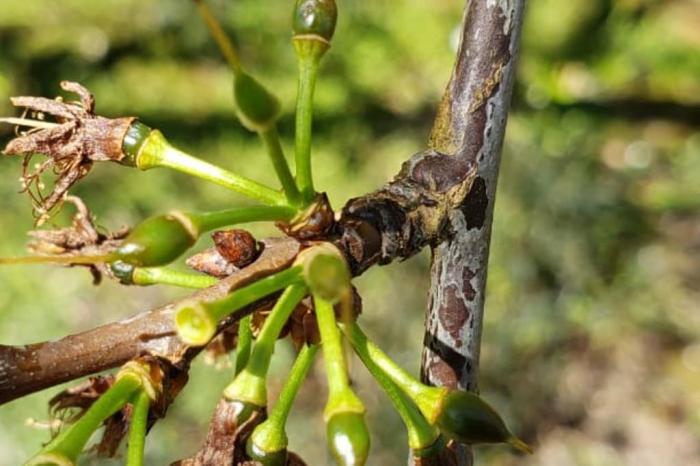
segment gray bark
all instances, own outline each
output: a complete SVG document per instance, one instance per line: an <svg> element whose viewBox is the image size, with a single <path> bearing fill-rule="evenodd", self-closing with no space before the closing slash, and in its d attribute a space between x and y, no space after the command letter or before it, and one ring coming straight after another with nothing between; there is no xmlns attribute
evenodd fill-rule
<svg viewBox="0 0 700 466"><path fill-rule="evenodd" d="M432 384L477 391L477 377L484 310L490 239L501 150L514 79L514 73L525 0L471 0L466 5L460 46L452 78L447 88L431 134L430 145L435 152L476 164L476 178L464 202L449 213L449 235L432 248L431 292L426 316L424 349L422 359L422 379ZM458 453L460 466L472 464L471 453L467 448Z"/></svg>

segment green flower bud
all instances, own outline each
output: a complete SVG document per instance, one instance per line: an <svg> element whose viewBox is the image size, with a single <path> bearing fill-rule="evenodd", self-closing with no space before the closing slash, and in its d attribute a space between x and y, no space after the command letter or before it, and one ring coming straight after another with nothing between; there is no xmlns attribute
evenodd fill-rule
<svg viewBox="0 0 700 466"><path fill-rule="evenodd" d="M489 443L507 443L524 452L531 453L531 448L511 433L498 413L480 397L470 392L458 390L449 392L442 402L441 408L436 419L437 425L444 434L462 443L468 444Z"/></svg>
<svg viewBox="0 0 700 466"><path fill-rule="evenodd" d="M252 131L261 132L271 127L278 117L280 112L280 105L277 99L261 84L254 78L243 71L238 71L235 75L233 92L235 105L237 114L243 126Z"/></svg>
<svg viewBox="0 0 700 466"><path fill-rule="evenodd" d="M337 462L341 466L361 466L365 464L368 456L370 445L370 438L367 426L365 422L363 414L355 412L340 412L331 416L327 422L327 436L328 446Z"/></svg>
<svg viewBox="0 0 700 466"><path fill-rule="evenodd" d="M172 214L152 217L142 222L133 229L116 251L116 258L130 265L146 267L162 265L172 262L194 244L198 236L188 219L181 215Z"/></svg>
<svg viewBox="0 0 700 466"><path fill-rule="evenodd" d="M287 450L285 449L274 451L266 451L254 443L252 436L246 444L246 452L250 459L254 460L260 463L264 466L284 466L287 462Z"/></svg>
<svg viewBox="0 0 700 466"><path fill-rule="evenodd" d="M318 36L327 42L330 42L335 30L337 18L337 7L334 0L297 0L293 15L293 32L295 36L304 35L313 35Z"/></svg>

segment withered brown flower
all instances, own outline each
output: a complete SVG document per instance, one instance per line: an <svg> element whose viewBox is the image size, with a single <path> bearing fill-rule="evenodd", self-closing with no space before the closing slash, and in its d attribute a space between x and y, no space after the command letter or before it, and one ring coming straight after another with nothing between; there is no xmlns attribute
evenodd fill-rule
<svg viewBox="0 0 700 466"><path fill-rule="evenodd" d="M123 139L134 118L130 117L111 119L95 115L94 111L95 101L93 95L83 86L75 82L63 81L60 86L63 90L77 94L80 102L64 102L62 98L51 99L26 96L12 97L11 101L14 106L21 108L39 120L7 118L2 121L33 128L25 132L18 132L18 136L11 140L2 152L6 155L19 155L24 157L23 172L21 179L23 192L29 193L33 201L37 223L41 224L48 218L50 210L63 201L69 188L88 173L93 163L97 161L121 161L126 157L121 148ZM50 194L44 196L41 174L51 168L57 177ZM46 161L31 167L31 159L36 154L42 154L48 157ZM56 123L42 121L46 115L52 116Z"/></svg>

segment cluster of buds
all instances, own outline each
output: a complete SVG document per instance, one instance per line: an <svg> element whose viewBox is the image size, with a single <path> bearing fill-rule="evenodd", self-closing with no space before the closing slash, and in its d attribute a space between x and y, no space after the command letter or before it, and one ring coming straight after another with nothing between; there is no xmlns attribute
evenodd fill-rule
<svg viewBox="0 0 700 466"><path fill-rule="evenodd" d="M286 263L273 272L252 273L249 279L224 288L220 295L197 294L173 306L175 332L187 349L204 348L236 322L236 374L222 395L232 425L248 427L235 441L245 447L241 465L253 460L267 466L298 464L298 458L288 452L286 426L291 407L320 349L323 354L328 390L324 414L328 447L339 466L359 466L367 464L371 443L364 404L352 388L343 343L344 337L386 393L406 426L408 443L417 464L449 464L452 444L505 443L528 453L530 447L513 435L496 411L475 393L425 385L401 368L367 338L358 325L359 303L346 257L333 241L334 214L326 196L313 188L310 155L314 88L321 59L329 49L336 25L338 11L334 0L296 0L293 16L293 44L299 66L295 145L296 172L293 177L281 148L276 128L280 106L275 96L243 68L232 45L202 0L196 2L212 33L227 58L233 74L233 100L241 125L261 136L282 187L274 189L184 153L171 145L162 133L131 117L112 120L95 115L92 95L77 83L62 83L63 89L79 94L80 103L26 97L13 99L15 105L55 116L56 123L8 119L35 129L10 143L4 153L29 156L42 151L58 169L59 178L50 196L41 202L42 216L63 200L72 184L84 177L94 162L110 161L141 170L166 167L218 184L261 203L256 205L211 212L175 212L151 217L116 235L99 235L82 203L72 229L34 234L45 240L35 256L0 259L0 263L43 262L100 267L126 285L166 284L205 289L255 262L262 246L245 230L216 231L213 236L215 247L190 258L187 263L204 275L186 274L165 267L193 247L203 234L227 226L253 222L274 222L286 235L297 239L300 251L293 263ZM26 464L74 465L93 432L114 413L129 407L129 466L143 465L143 445L154 403L161 399L163 374L158 363L143 358L130 362L96 395L92 393L84 413ZM294 338L299 353L276 403L268 409L267 379L276 341L287 333ZM251 316L252 306L262 301L275 304ZM62 403L86 398L61 397Z"/></svg>

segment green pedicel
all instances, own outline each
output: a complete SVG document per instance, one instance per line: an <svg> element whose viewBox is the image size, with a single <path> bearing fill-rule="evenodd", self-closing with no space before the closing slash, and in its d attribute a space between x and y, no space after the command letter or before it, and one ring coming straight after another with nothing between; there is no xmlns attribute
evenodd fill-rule
<svg viewBox="0 0 700 466"><path fill-rule="evenodd" d="M340 334L337 327L333 307L331 303L315 295L314 300L318 325L323 346L323 351L329 390L328 400L324 412L326 423L327 438L328 446L340 466L364 465L368 457L370 445L369 433L364 417L365 407L350 387Z"/></svg>
<svg viewBox="0 0 700 466"><path fill-rule="evenodd" d="M285 427L292 405L302 383L311 367L319 345L309 346L305 345L301 350L292 368L278 399L267 420L255 428L247 443L247 451L250 457L266 466L283 466L286 462L286 450L288 443Z"/></svg>
<svg viewBox="0 0 700 466"><path fill-rule="evenodd" d="M296 266L260 279L248 285L233 291L223 298L213 301L191 301L182 303L176 312L175 317L176 329L180 338L188 344L195 346L205 345L215 335L218 323L222 319L232 313L266 296L282 289L290 285L301 281L301 267Z"/></svg>

